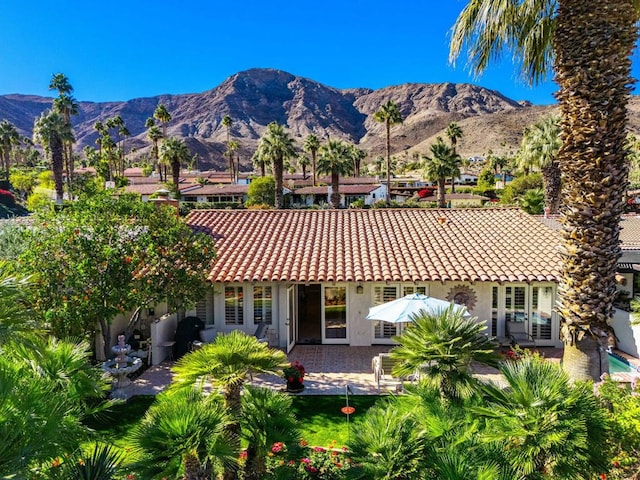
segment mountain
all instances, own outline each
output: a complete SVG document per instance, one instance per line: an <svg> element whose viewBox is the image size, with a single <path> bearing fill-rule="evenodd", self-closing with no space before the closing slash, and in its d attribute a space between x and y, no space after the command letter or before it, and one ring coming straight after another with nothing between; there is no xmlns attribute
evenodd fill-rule
<svg viewBox="0 0 640 480"><path fill-rule="evenodd" d="M392 143L395 153L427 152L429 143L441 134L451 121L459 121L465 135L459 142L458 150L463 156L480 155L492 148L495 153L514 151L519 144L523 127L539 118L553 107L535 107L525 102L514 101L493 90L470 84L406 84L374 90L364 88L340 90L282 71L270 69L251 69L231 76L218 86L200 94L164 95L121 102L79 102L79 114L72 117L78 150L87 145L95 146L97 134L93 129L94 122L116 115L121 115L132 135L127 141L127 150L135 149L134 156L144 154L149 148L144 125L159 103L164 104L173 117L167 128L168 134L184 138L192 152L198 154L201 168L224 169L227 163L222 154L225 149L226 128L221 125L222 118L228 114L234 121L230 134L239 141L241 161L244 169L251 169L250 159L267 124L273 120L285 125L300 146L308 133L314 133L321 138L341 138L357 144L368 152L371 158L384 152L385 138L384 125L374 122L372 115L385 101L392 100L399 104L404 120L403 125L392 128ZM0 95L0 119L7 118L26 135L31 136L34 119L51 106L52 98L22 95Z"/></svg>

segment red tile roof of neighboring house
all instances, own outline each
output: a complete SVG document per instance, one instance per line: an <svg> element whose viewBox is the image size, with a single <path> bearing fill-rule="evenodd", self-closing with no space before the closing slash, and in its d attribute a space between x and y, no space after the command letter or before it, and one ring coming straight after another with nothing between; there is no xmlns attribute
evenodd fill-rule
<svg viewBox="0 0 640 480"><path fill-rule="evenodd" d="M298 282L388 281L400 282L423 281L487 281L502 282L559 281L560 256L557 251L559 235L535 219L517 209L373 209L369 210L208 210L192 211L187 218L189 224L212 235L216 243L218 258L210 274L210 279L215 282L281 281Z"/></svg>
<svg viewBox="0 0 640 480"><path fill-rule="evenodd" d="M378 184L379 185L339 185L339 193L348 195L363 194L368 194L380 188L382 186ZM296 189L294 193L298 195L308 195L312 194L317 195L327 195L330 187L326 186L306 187Z"/></svg>
<svg viewBox="0 0 640 480"><path fill-rule="evenodd" d="M445 193L445 201L456 200L471 200L480 201L480 200L487 201L491 199L488 197L470 193ZM430 202L438 202L438 195L430 195L432 196L423 197L419 198L419 201Z"/></svg>
<svg viewBox="0 0 640 480"><path fill-rule="evenodd" d="M184 195L194 196L217 195L238 195L247 194L249 185L205 185L201 186L197 185L191 185L187 192L181 189Z"/></svg>

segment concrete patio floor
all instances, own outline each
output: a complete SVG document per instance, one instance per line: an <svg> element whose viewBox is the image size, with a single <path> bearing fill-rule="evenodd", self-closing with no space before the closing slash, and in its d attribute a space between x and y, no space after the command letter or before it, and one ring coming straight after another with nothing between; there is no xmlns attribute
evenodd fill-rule
<svg viewBox="0 0 640 480"><path fill-rule="evenodd" d="M388 352L392 346L353 347L342 345L297 345L288 356L290 361L298 361L303 364L307 372L304 383L306 388L298 395L337 395L345 393L347 384L354 395L375 395L396 392L402 388L399 381L386 378L381 382L379 391L372 370L372 358L383 352ZM149 368L126 389L128 396L158 394L170 384L172 376L171 368L174 362L166 362ZM284 379L275 375L257 375L248 383L285 391ZM496 369L480 365L473 365L474 374L482 380L501 383L501 376ZM542 347L537 349L545 358L559 362L562 356L562 349Z"/></svg>

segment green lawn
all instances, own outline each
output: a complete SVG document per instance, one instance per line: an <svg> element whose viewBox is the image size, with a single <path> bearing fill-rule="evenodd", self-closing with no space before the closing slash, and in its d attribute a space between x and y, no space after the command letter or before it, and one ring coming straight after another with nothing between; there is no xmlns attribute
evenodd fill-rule
<svg viewBox="0 0 640 480"><path fill-rule="evenodd" d="M345 406L345 396L326 396L296 396L292 397L294 412L299 421L302 436L310 445L327 446L334 441L338 447L347 444L348 437L346 415L341 412L341 408ZM109 411L102 413L97 417L90 420L86 423L107 441L122 449L129 448L128 434L133 427L144 414L154 400L154 396L139 396L131 399L125 403L114 405ZM376 396L349 396L349 404L357 409L350 417L350 424L352 431L364 414L380 397Z"/></svg>

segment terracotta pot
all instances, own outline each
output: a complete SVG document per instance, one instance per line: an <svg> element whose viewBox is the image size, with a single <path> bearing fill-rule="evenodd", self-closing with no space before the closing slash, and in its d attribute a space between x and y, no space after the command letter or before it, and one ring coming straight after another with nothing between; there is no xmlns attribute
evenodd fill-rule
<svg viewBox="0 0 640 480"><path fill-rule="evenodd" d="M294 393L298 393L303 391L304 387L303 383L296 379L297 380L290 381L292 382L287 381L286 390L287 392Z"/></svg>

